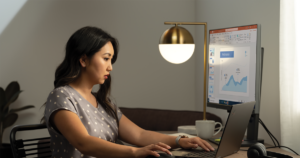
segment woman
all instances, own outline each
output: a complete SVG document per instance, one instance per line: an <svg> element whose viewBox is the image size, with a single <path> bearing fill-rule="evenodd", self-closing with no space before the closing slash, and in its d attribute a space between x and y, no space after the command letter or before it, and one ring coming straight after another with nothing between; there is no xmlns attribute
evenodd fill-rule
<svg viewBox="0 0 300 158"><path fill-rule="evenodd" d="M75 32L67 42L65 58L56 70L54 83L55 89L50 93L46 103L45 114L45 119L51 138L51 143L52 157L59 158L73 158L82 157L86 158L95 157L101 157L110 158L108 157L130 158L134 157L141 158L151 155L158 157L160 155L155 151L162 151L171 154L168 149L180 147L185 148L195 148L200 146L208 151L214 150L207 142L199 138L184 138L166 135L142 129L136 125L123 115L117 106L112 103L109 97L111 80L109 73L113 70L112 65L116 60L118 55L118 45L117 40L99 28L93 27L84 27ZM116 144L117 138L126 142L142 147L134 147ZM92 93L92 87L97 84L101 84L98 93Z"/></svg>

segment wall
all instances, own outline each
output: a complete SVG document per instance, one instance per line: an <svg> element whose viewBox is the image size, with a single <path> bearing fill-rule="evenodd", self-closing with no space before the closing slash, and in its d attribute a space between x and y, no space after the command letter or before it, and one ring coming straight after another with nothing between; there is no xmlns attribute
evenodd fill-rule
<svg viewBox="0 0 300 158"><path fill-rule="evenodd" d="M279 16L280 10L279 6L280 2L279 0L253 0L249 1L233 0L219 1L221 0L198 0L196 3L196 22L207 22L208 30L213 29L260 23L262 28L261 39L261 46L265 48L263 71L261 102L260 117L264 122L268 128L280 142L280 132L279 99ZM202 93L203 85L203 39L204 35L202 26L196 28L196 45L197 43L196 53L196 109L201 111L202 107L203 91ZM224 110L208 108L208 111L221 116L223 120L226 120L228 113ZM259 128L259 138L263 138L267 143L272 144L271 140L261 125Z"/></svg>
<svg viewBox="0 0 300 158"><path fill-rule="evenodd" d="M129 0L124 1L110 0L91 0L79 1L57 0L45 0L13 1L5 0L0 2L1 8L7 8L0 11L0 19L6 19L0 21L0 86L4 88L12 81L18 81L23 91L17 101L11 105L11 109L27 105L36 105L35 109L19 112L19 118L14 125L31 124L38 123L43 115L43 109L41 105L45 102L49 92L53 89L54 73L57 66L63 60L65 44L73 32L86 25L96 26L102 28L118 39L120 44L120 51L118 59L113 67L112 76L113 80L112 89L112 94L119 107L137 107L182 110L195 110L195 56L187 62L179 65L174 65L167 62L162 58L158 50L158 42L162 33L172 26L164 25L164 21L195 21L195 0L181 0L153 0L149 1ZM5 129L4 142L8 142L10 128ZM185 28L195 35L195 26L189 26ZM37 132L30 135L41 135L46 133Z"/></svg>

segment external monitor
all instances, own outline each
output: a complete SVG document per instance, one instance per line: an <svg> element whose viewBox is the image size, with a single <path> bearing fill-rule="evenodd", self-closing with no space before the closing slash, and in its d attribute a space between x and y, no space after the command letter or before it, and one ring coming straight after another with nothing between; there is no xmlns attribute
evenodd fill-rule
<svg viewBox="0 0 300 158"><path fill-rule="evenodd" d="M248 132L253 130L256 134L253 139L257 139L258 123L258 117L260 105L262 69L262 60L261 35L261 26L257 24L233 27L209 30L208 68L207 97L207 106L222 109L231 109L231 105L247 102L256 101L255 108L253 114L257 114L257 123L250 129L248 128Z"/></svg>
<svg viewBox="0 0 300 158"><path fill-rule="evenodd" d="M226 105L230 105L253 101L258 101L258 95L260 99L260 79L257 83L257 78L262 78L259 72L256 71L259 66L257 60L261 53L260 34L260 26L257 24L251 25L227 28L211 30L209 32L209 49L208 56L209 60L208 83L208 106L215 107L217 103L221 109L223 104L226 109ZM256 103L256 109L259 105L259 102Z"/></svg>

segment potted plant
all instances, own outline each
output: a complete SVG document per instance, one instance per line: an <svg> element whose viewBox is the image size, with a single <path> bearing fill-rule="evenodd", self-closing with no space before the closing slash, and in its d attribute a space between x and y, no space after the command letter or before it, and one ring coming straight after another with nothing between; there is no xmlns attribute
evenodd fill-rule
<svg viewBox="0 0 300 158"><path fill-rule="evenodd" d="M14 109L10 109L9 106L15 101L16 101L19 95L22 91L19 86L18 82L14 81L7 86L5 90L1 87L0 88L0 157L6 157L4 158L13 157L11 149L10 144L5 144L2 142L4 130L8 127L14 124L18 118L18 114L16 112L28 109L30 108L34 108L34 106L32 105L28 105L20 108Z"/></svg>

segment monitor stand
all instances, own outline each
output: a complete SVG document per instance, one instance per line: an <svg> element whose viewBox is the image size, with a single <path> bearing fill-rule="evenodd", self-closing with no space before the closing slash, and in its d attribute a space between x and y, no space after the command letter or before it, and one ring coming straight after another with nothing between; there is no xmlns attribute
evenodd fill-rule
<svg viewBox="0 0 300 158"><path fill-rule="evenodd" d="M249 147L255 144L256 143L260 143L264 144L264 139L258 139L258 134L259 118L259 114L252 114L248 125L247 132L247 136L246 138L241 145L243 147Z"/></svg>
<svg viewBox="0 0 300 158"><path fill-rule="evenodd" d="M261 143L264 144L264 139L259 139L257 140L244 140L241 145L241 147L249 147L257 143Z"/></svg>

